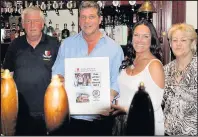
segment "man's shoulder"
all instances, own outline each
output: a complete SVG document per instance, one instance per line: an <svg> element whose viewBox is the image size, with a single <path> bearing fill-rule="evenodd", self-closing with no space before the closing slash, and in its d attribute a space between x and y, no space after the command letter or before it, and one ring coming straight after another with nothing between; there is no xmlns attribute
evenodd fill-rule
<svg viewBox="0 0 198 137"><path fill-rule="evenodd" d="M58 42L57 38L52 36L50 36L46 34L44 34L45 40L47 41L54 42Z"/></svg>
<svg viewBox="0 0 198 137"><path fill-rule="evenodd" d="M110 37L106 36L105 38L107 43L107 47L108 46L113 49L122 50L121 46L117 43L116 44L115 40L111 39Z"/></svg>
<svg viewBox="0 0 198 137"><path fill-rule="evenodd" d="M20 37L16 38L10 43L9 48L10 49L14 50L18 50L19 49L24 47L22 46L24 46L26 42L26 38L24 34L23 36L18 36Z"/></svg>
<svg viewBox="0 0 198 137"><path fill-rule="evenodd" d="M115 40L114 40L108 36L105 36L105 38L107 42L112 44L115 45L120 45L116 43Z"/></svg>
<svg viewBox="0 0 198 137"><path fill-rule="evenodd" d="M67 48L72 47L70 48L74 48L74 44L75 46L77 42L78 44L78 42L81 43L82 39L80 39L79 34L78 34L71 36L64 39L61 45L67 45Z"/></svg>
<svg viewBox="0 0 198 137"><path fill-rule="evenodd" d="M11 43L12 44L20 43L24 43L26 41L26 37L27 36L24 35L20 36L14 39Z"/></svg>
<svg viewBox="0 0 198 137"><path fill-rule="evenodd" d="M63 42L71 42L79 40L79 33L72 36L68 36L70 37L65 38Z"/></svg>
<svg viewBox="0 0 198 137"><path fill-rule="evenodd" d="M106 46L108 47L107 50L110 51L111 51L111 53L115 55L115 53L117 57L118 55L122 57L124 56L124 53L122 47L112 39L111 38L107 36L106 39Z"/></svg>
<svg viewBox="0 0 198 137"><path fill-rule="evenodd" d="M53 37L46 34L44 34L45 36L44 43L48 46L54 48L56 48L60 46L60 42L58 41L56 37ZM42 41L42 40L41 39L41 41Z"/></svg>

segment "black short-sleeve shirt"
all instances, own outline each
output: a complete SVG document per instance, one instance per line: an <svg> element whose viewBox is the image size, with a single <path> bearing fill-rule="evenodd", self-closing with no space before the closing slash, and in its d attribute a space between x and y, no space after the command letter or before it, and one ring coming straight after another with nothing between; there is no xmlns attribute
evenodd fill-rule
<svg viewBox="0 0 198 137"><path fill-rule="evenodd" d="M27 42L26 37L25 35L18 38L14 40L8 48L4 61L3 66L4 69L8 69L12 72L13 71L14 72L14 76L13 77L16 83L19 95L19 108L27 107L27 109L31 112L43 112L44 110L44 98L45 92L50 82L51 78L51 69L55 61L57 56L60 43L58 42L56 38L43 34L41 40L38 45L34 48Z"/></svg>

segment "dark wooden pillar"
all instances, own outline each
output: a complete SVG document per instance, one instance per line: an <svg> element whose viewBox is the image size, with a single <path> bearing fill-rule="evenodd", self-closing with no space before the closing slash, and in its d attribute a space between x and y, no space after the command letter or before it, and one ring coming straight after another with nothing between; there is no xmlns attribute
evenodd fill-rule
<svg viewBox="0 0 198 137"><path fill-rule="evenodd" d="M168 40L167 35L168 29L171 27L172 23L172 1L152 1L154 6L155 6L156 10L157 13L153 13L153 23L156 28L158 35L161 40L161 44L163 55L163 64L165 65L170 62L170 49Z"/></svg>
<svg viewBox="0 0 198 137"><path fill-rule="evenodd" d="M187 22L186 21L186 1L172 1L172 24L181 23ZM175 57L171 49L171 60L175 59Z"/></svg>
<svg viewBox="0 0 198 137"><path fill-rule="evenodd" d="M182 23L185 22L186 18L186 1L172 1L172 24L178 23Z"/></svg>

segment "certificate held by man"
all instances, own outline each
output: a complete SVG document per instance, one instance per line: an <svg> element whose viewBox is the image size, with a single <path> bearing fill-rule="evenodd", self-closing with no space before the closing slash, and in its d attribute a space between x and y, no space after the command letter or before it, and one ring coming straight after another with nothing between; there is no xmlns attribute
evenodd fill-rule
<svg viewBox="0 0 198 137"><path fill-rule="evenodd" d="M69 58L65 59L65 88L68 95L70 113L71 115L84 114L101 114L107 110L110 109L110 89L109 58L107 57L94 57L90 58Z"/></svg>

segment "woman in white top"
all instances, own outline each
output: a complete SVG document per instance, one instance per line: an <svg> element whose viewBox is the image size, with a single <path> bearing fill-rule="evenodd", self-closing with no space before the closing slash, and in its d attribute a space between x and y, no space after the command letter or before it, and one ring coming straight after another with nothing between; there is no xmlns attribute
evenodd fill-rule
<svg viewBox="0 0 198 137"><path fill-rule="evenodd" d="M140 82L143 82L145 86L145 89L148 93L151 99L154 111L155 123L155 135L164 135L164 119L162 110L161 105L163 97L164 89L164 75L163 66L161 62L161 49L160 45L155 28L154 28L153 24L145 20L142 20L135 24L132 31L132 45L128 45L128 50L127 57L122 63L121 68L120 66L121 71L118 79L120 91L120 97L116 105L111 105L114 110L111 115L118 115L116 118L115 119L115 123L113 127L113 135L126 135L125 132L127 116L128 111L132 100L135 93L138 89ZM125 113L124 116L123 112ZM117 114L123 114L119 115Z"/></svg>

